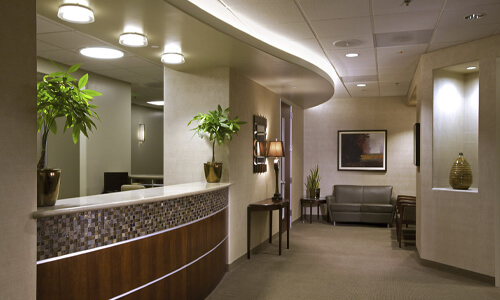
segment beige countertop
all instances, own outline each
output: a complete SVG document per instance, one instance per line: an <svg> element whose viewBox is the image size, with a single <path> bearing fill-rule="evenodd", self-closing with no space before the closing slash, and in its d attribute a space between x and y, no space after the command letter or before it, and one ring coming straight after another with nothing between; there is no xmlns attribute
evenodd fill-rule
<svg viewBox="0 0 500 300"><path fill-rule="evenodd" d="M73 198L58 200L54 206L46 207L39 207L32 215L34 219L59 215L102 209L153 202L183 197L217 190L229 187L231 183L217 183L196 182L190 183L143 189L104 194Z"/></svg>

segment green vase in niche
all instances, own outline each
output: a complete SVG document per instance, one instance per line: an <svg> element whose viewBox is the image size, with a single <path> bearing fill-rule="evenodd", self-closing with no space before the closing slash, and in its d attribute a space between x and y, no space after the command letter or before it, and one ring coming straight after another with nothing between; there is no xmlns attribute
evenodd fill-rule
<svg viewBox="0 0 500 300"><path fill-rule="evenodd" d="M472 173L471 168L469 164L465 158L464 159L463 153L459 153L458 157L452 166L449 177L449 182L453 189L468 190L472 183Z"/></svg>

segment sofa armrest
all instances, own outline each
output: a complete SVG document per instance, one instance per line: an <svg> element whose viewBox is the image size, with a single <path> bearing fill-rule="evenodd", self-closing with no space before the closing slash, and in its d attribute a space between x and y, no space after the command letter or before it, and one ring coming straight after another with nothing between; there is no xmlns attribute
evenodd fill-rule
<svg viewBox="0 0 500 300"><path fill-rule="evenodd" d="M328 205L330 203L335 203L335 196L333 195L329 195L325 197Z"/></svg>
<svg viewBox="0 0 500 300"><path fill-rule="evenodd" d="M330 222L333 222L332 215L331 207L331 203L335 203L335 196L333 195L329 195L324 198L326 198L327 206L328 218Z"/></svg>
<svg viewBox="0 0 500 300"><path fill-rule="evenodd" d="M390 203L394 208L396 206L397 202L397 198L395 197L391 197Z"/></svg>

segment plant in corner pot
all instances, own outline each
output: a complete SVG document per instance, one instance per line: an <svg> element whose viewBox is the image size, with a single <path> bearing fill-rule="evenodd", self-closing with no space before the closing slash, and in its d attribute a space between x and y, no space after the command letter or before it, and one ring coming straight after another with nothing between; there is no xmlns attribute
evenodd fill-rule
<svg viewBox="0 0 500 300"><path fill-rule="evenodd" d="M319 175L319 168L317 164L316 167L311 169L310 170L310 175L307 176L305 185L309 192L309 198L319 198L320 196L320 191L319 184L321 179Z"/></svg>
<svg viewBox="0 0 500 300"><path fill-rule="evenodd" d="M44 76L42 80L37 83L37 131L41 133L41 154L37 166L37 206L49 206L54 205L58 197L61 171L57 169L46 168L46 155L47 139L50 132L57 135L57 125L56 118L65 117L64 132L70 127L72 130L72 139L75 144L78 142L81 131L88 139L88 131L97 127L91 118L100 119L94 110L98 107L90 104L94 96L98 96L103 95L96 91L84 88L88 81L88 73L77 80L70 74L78 70L81 64L76 64L65 70L54 62L52 62L55 66L61 70Z"/></svg>
<svg viewBox="0 0 500 300"><path fill-rule="evenodd" d="M205 163L204 167L205 177L208 183L220 182L222 171L222 162L215 162L215 144L221 145L227 141L232 141L232 134L237 133L240 129L240 125L246 124L237 117L231 120L228 115L231 107L223 110L219 104L217 110L211 111L205 114L199 113L189 121L188 126L194 121L196 121L198 125L192 129L202 140L208 133L208 138L212 143L212 161Z"/></svg>

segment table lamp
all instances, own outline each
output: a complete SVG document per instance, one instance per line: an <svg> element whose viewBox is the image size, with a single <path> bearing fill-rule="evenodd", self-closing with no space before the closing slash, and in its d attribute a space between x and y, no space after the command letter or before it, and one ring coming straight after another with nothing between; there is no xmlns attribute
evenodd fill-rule
<svg viewBox="0 0 500 300"><path fill-rule="evenodd" d="M276 188L274 196L272 198L273 201L278 201L282 200L282 196L279 191L279 184L278 180L279 174L279 158L281 157L285 157L284 149L282 141L276 141L271 141L269 145L266 157L274 157L274 168L276 176Z"/></svg>

